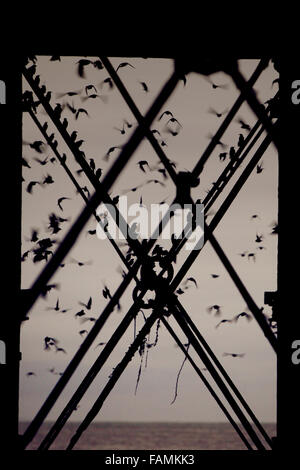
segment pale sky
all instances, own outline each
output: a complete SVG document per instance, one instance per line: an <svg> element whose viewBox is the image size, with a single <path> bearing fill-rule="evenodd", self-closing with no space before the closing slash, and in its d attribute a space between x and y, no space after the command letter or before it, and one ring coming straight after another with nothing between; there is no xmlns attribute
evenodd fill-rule
<svg viewBox="0 0 300 470"><path fill-rule="evenodd" d="M60 376L48 372L53 366L58 373L63 371L83 340L78 331L91 328L93 324L89 322L83 324L73 315L81 309L79 302L87 302L92 295L93 303L90 315L98 317L108 301L101 296L104 283L114 292L123 279L118 268L123 265L110 243L86 234L97 227L92 217L67 257L83 261L92 260L92 264L80 267L71 263L58 270L49 283L60 283L60 290L52 290L46 299L39 298L21 328L20 401L20 421L31 421ZM192 285L179 299L261 422L276 422L276 360L274 352L254 319L250 323L243 317L236 323L225 323L215 328L220 319L228 319L245 310L245 303L208 242L187 275L197 279L198 289ZM172 405L177 374L184 356L161 324L157 346L149 351L147 368L143 368L137 393L134 393L141 356L136 354L106 401L96 421L153 421L214 422L227 420L189 363L185 363L179 382L178 397ZM270 234L272 225L277 220L278 166L276 148L272 144L262 158L263 173L253 173L214 233L216 237L259 307L263 307L264 291L277 291L277 237ZM125 136L120 133L124 119L131 123L136 121L117 89L110 90L106 84L101 88L100 83L109 76L106 70L98 70L91 65L86 68L86 79L80 78L76 73L78 57L64 57L53 63L48 56L37 56L37 71L41 81L52 93L51 106L65 101L87 110L90 115L80 114L77 121L67 108L62 115L68 119L70 132L77 129L79 138L85 141L81 148L105 173L121 150L113 152L108 162L102 159L110 147L124 145L133 130L127 128ZM209 81L195 72L187 76L186 86L181 81L161 111L170 110L182 126L177 136L165 133L162 121L155 120L151 128L159 130L167 145L163 149L168 157L177 163L176 171L192 170L209 142L208 135L216 132L223 119L208 112L211 107L219 112L229 110L239 93L229 77L222 73L213 74L210 80L219 85L227 84L227 88L213 88ZM53 213L69 219L55 238L61 240L85 205L58 162L41 166L34 158L52 157L50 149L41 155L27 145L23 145L23 156L32 168L23 167L22 232L22 253L34 246L29 239L32 227L38 229L41 239L51 236L47 229L49 213ZM133 65L118 69L118 74L143 115L173 71L173 60L114 57L110 61L114 67L125 61ZM57 404L47 416L54 421L100 352L99 341L107 341L131 305L133 281L121 300L122 312L114 311L65 389ZM110 191L114 196L151 178L164 179L157 171L142 173L136 163L146 159L152 167L158 163L158 157L145 138ZM133 339L133 324L126 333L69 420L80 421L90 409L113 369L123 357ZM173 183L168 179L165 187L150 184L135 192L128 193L128 203L138 202L142 193L145 206L166 199L171 204L175 194ZM222 151L218 145L205 166L199 185L191 194L202 199L227 163L219 160L218 155ZM274 96L278 85L271 82L278 76L271 63L255 84L258 98L262 103ZM44 266L44 262L33 264L31 253L22 266L22 288L29 288ZM55 93L82 90L81 97L86 96L84 87L92 83L105 98L81 100L79 96L58 98ZM28 114L23 114L23 141L44 140ZM221 142L236 146L240 132L246 137L247 132L234 120L223 137ZM44 336L56 337L67 354L43 350ZM243 104L237 115L252 127L257 120L247 104ZM35 185L31 195L26 192L26 185L33 180L42 181L49 173L56 183L44 187ZM259 60L239 60L240 69L246 78L252 74ZM65 145L57 138L59 151L67 154L67 162L72 170L79 169ZM219 318L207 312L207 307L215 304L221 305L222 314ZM58 297L62 308L71 308L67 313L45 310L49 306L54 307ZM234 183L230 183L212 208L216 210ZM264 234L263 250L257 251L256 234ZM175 269L181 266L188 253L184 249L178 258ZM256 261L238 255L245 251L257 253ZM224 352L245 353L243 358L223 357ZM57 199L64 196L71 199L63 202L64 212L57 207ZM168 320L185 344L187 340L173 321ZM252 150L234 177L234 182L253 154ZM48 119L39 106L37 117L43 123ZM81 185L91 187L83 175L77 179ZM145 321L139 312L137 324L139 329ZM146 82L150 91L145 92L140 82ZM252 214L259 214L259 219L251 220ZM26 376L29 371L35 372L36 376ZM270 308L265 305L265 312L270 314ZM155 325L150 340L155 338ZM211 274L219 274L219 278L213 279ZM24 90L29 87L24 79Z"/></svg>

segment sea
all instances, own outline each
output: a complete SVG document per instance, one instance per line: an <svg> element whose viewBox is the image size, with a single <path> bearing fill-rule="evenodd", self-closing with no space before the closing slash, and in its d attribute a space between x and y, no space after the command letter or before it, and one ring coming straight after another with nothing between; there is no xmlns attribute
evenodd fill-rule
<svg viewBox="0 0 300 470"><path fill-rule="evenodd" d="M248 450L230 423L200 423L126 422L95 422L90 425L82 435L73 450ZM64 450L78 427L80 423L72 422L66 424L51 446L49 450ZM33 440L28 446L26 450L36 450L51 427L52 422L45 422ZM276 435L276 423L261 423L270 438ZM21 435L26 429L29 423L21 422L18 427Z"/></svg>

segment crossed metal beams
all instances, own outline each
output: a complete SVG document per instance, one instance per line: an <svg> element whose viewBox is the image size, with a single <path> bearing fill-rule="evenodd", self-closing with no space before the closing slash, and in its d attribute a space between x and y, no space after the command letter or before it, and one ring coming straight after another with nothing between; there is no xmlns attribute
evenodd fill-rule
<svg viewBox="0 0 300 470"><path fill-rule="evenodd" d="M140 126L144 127L145 123L145 120L144 122L140 122ZM148 127L145 128L148 129L148 133L149 133L152 138L153 136L149 131ZM256 444L258 445L258 448L260 444L259 445L259 441L256 440ZM105 311L104 311L100 318L99 319L102 317ZM256 439L254 435L254 439L253 439L255 443L255 439ZM251 428L250 430L250 435L251 433ZM154 138L155 142L157 141ZM81 426L84 426L84 422L83 425ZM135 272L137 271L135 270L134 270ZM173 283L172 284L173 286ZM155 319L154 320L155 322ZM124 358L125 360L125 357ZM258 444L257 443L258 441Z"/></svg>

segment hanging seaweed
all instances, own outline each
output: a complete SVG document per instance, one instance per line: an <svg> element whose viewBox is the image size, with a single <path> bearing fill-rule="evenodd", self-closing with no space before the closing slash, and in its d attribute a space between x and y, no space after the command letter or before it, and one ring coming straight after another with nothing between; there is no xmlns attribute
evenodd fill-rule
<svg viewBox="0 0 300 470"><path fill-rule="evenodd" d="M179 378L183 368L184 364L187 359L187 357L186 355L182 363L177 376L176 381L175 388L175 392L174 397L171 403L172 404L174 403L177 397L178 387ZM187 347L186 348L187 353L190 345L190 342L189 342L183 346Z"/></svg>

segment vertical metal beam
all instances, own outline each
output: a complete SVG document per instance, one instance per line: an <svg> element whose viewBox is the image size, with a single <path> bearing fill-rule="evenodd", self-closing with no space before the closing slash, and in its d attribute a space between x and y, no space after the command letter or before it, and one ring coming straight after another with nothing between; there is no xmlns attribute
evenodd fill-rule
<svg viewBox="0 0 300 470"><path fill-rule="evenodd" d="M18 435L18 400L20 349L20 314L21 300L20 296L21 280L21 175L22 134L20 105L22 84L20 71L22 66L22 57L6 54L1 50L1 61L2 65L0 75L2 90L0 109L1 150L3 170L10 175L9 185L1 184L1 194L2 198L1 213L3 241L2 252L3 259L2 264L4 276L2 281L3 285L1 300L1 318L0 341L1 352L0 363L0 413L1 419L0 434L1 450L5 452L17 447Z"/></svg>

